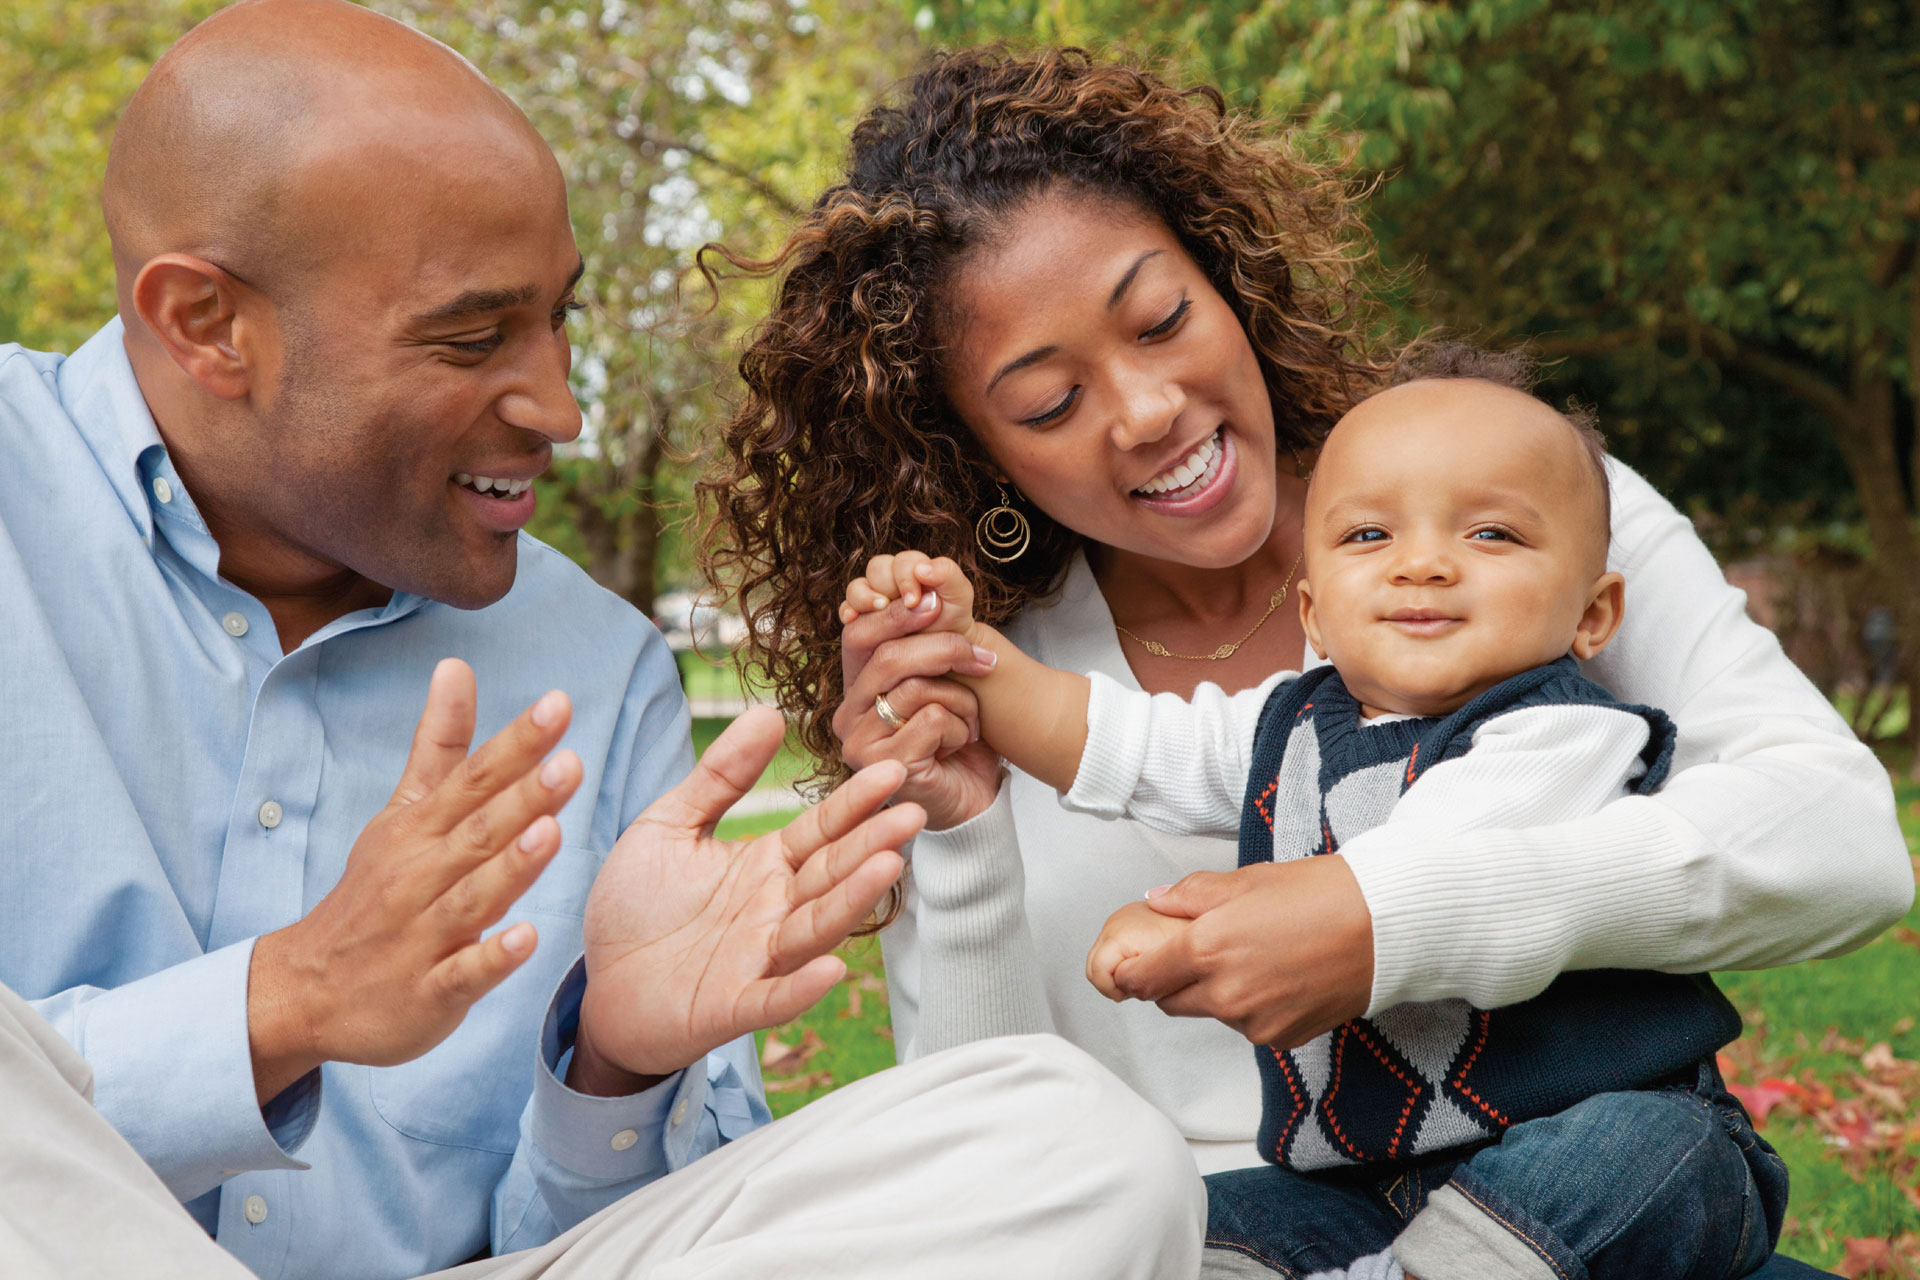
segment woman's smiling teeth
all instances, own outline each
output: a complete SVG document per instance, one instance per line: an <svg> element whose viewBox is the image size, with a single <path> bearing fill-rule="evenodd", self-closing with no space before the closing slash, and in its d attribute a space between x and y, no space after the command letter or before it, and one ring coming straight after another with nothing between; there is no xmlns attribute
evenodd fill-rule
<svg viewBox="0 0 1920 1280"><path fill-rule="evenodd" d="M456 483L485 495L507 498L516 498L532 485L532 480L519 480L499 479L458 472L454 477Z"/></svg>
<svg viewBox="0 0 1920 1280"><path fill-rule="evenodd" d="M1133 491L1137 494L1151 497L1186 496L1182 491L1202 489L1218 471L1222 455L1221 433L1217 430L1173 467Z"/></svg>

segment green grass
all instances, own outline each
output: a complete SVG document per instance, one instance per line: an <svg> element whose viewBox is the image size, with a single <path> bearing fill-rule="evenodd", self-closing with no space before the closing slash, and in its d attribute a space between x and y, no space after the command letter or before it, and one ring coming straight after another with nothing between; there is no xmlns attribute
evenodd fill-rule
<svg viewBox="0 0 1920 1280"><path fill-rule="evenodd" d="M719 656L702 654L696 651L683 651L676 654L682 684L688 698L738 698L750 684L763 689L764 681L755 680L741 669L730 655Z"/></svg>
<svg viewBox="0 0 1920 1280"><path fill-rule="evenodd" d="M1896 928L1850 955L1779 969L1718 975L1722 987L1748 1020L1749 1030L1735 1056L1760 1056L1768 1072L1794 1076L1805 1070L1847 1094L1846 1077L1860 1069L1860 1047L1884 1040L1902 1060L1920 1057L1920 940ZM1852 1172L1813 1120L1776 1111L1761 1129L1789 1164L1793 1183L1784 1251L1829 1269L1839 1261L1847 1237L1882 1238L1920 1230L1920 1213L1899 1188L1916 1177L1912 1165L1896 1177L1897 1160ZM768 1036L797 1047L811 1030L821 1043L803 1062L768 1071L769 1101L775 1116L786 1114L834 1088L894 1064L880 949L874 939L856 939L839 950L850 971L821 1004L792 1023L755 1037L763 1050ZM1901 821L1911 853L1920 859L1920 786L1904 782L1897 787ZM780 812L721 823L721 835L737 837L779 828L794 815ZM721 722L696 722L696 742L702 750ZM1906 919L1905 929L1920 931L1920 907ZM800 756L788 750L786 768L804 769ZM1895 774L1908 775L1902 759ZM1908 1150L1920 1158L1920 1143Z"/></svg>
<svg viewBox="0 0 1920 1280"><path fill-rule="evenodd" d="M1744 1051L1761 1053L1770 1074L1791 1078L1805 1072L1848 1095L1847 1078L1860 1071L1859 1049L1884 1041L1900 1059L1920 1059L1920 940L1909 931L1920 929L1919 906L1897 927L1850 955L1773 970L1717 975L1723 988L1749 1021ZM1828 1268L1840 1261L1846 1237L1879 1238L1920 1231L1920 1211L1901 1190L1901 1182L1914 1186L1920 1143L1910 1141L1865 1169L1849 1170L1840 1152L1812 1119L1777 1112L1760 1130L1788 1162L1792 1180L1788 1229L1780 1245L1785 1252ZM1895 787L1910 854L1920 857L1920 786L1903 782ZM1896 776L1906 777L1906 767L1896 767Z"/></svg>

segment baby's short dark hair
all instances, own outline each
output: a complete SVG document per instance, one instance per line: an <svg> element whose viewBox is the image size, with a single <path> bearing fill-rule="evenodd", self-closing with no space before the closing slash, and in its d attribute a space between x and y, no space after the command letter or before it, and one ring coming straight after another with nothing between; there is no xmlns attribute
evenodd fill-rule
<svg viewBox="0 0 1920 1280"><path fill-rule="evenodd" d="M1390 387L1429 379L1475 379L1512 389L1547 403L1534 389L1541 377L1538 362L1521 349L1494 351L1455 338L1415 341L1401 353L1389 377ZM1593 408L1571 400L1557 411L1581 443L1599 488L1604 529L1611 530L1611 487L1606 467L1607 445Z"/></svg>

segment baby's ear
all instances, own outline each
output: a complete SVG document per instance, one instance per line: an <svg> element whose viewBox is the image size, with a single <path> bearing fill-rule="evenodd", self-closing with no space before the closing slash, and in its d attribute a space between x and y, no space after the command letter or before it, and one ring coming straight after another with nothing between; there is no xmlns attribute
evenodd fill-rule
<svg viewBox="0 0 1920 1280"><path fill-rule="evenodd" d="M1310 645L1317 657L1323 660L1328 656L1317 627L1317 618L1313 603L1311 586L1308 579L1302 579L1295 584L1294 591L1298 600L1303 629Z"/></svg>
<svg viewBox="0 0 1920 1280"><path fill-rule="evenodd" d="M1593 658L1606 648L1616 634L1624 616L1624 577L1616 572L1607 572L1597 579L1590 594L1590 598L1577 626L1571 649L1575 657L1583 661Z"/></svg>

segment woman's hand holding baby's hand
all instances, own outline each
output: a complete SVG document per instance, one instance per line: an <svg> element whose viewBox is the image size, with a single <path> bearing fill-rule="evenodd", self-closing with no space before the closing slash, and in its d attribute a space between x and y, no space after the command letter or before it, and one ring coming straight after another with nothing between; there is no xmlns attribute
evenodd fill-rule
<svg viewBox="0 0 1920 1280"><path fill-rule="evenodd" d="M1115 983L1114 972L1124 962L1152 950L1191 927L1191 921L1160 914L1143 901L1125 905L1110 916L1089 953L1086 962L1086 977L1109 1000L1120 1001L1132 998Z"/></svg>
<svg viewBox="0 0 1920 1280"><path fill-rule="evenodd" d="M1189 926L1163 946L1119 963L1111 981L1127 997L1155 1001L1168 1015L1216 1018L1257 1044L1294 1048L1367 1011L1373 983L1373 924L1366 900L1344 858L1334 855L1258 864L1223 873L1195 872L1141 906Z"/></svg>
<svg viewBox="0 0 1920 1280"><path fill-rule="evenodd" d="M938 629L948 603L916 586L915 608L898 595L875 611L869 611L878 592L865 577L853 583L841 608L844 697L831 722L846 761L856 770L883 760L899 760L909 773L895 800L916 802L926 809L928 830L941 830L971 819L991 805L1000 788L1001 759L979 739L976 695L947 675L984 676L992 670L995 656L953 630ZM884 721L876 708L877 695L884 695L901 725ZM881 580L895 584L890 562Z"/></svg>

